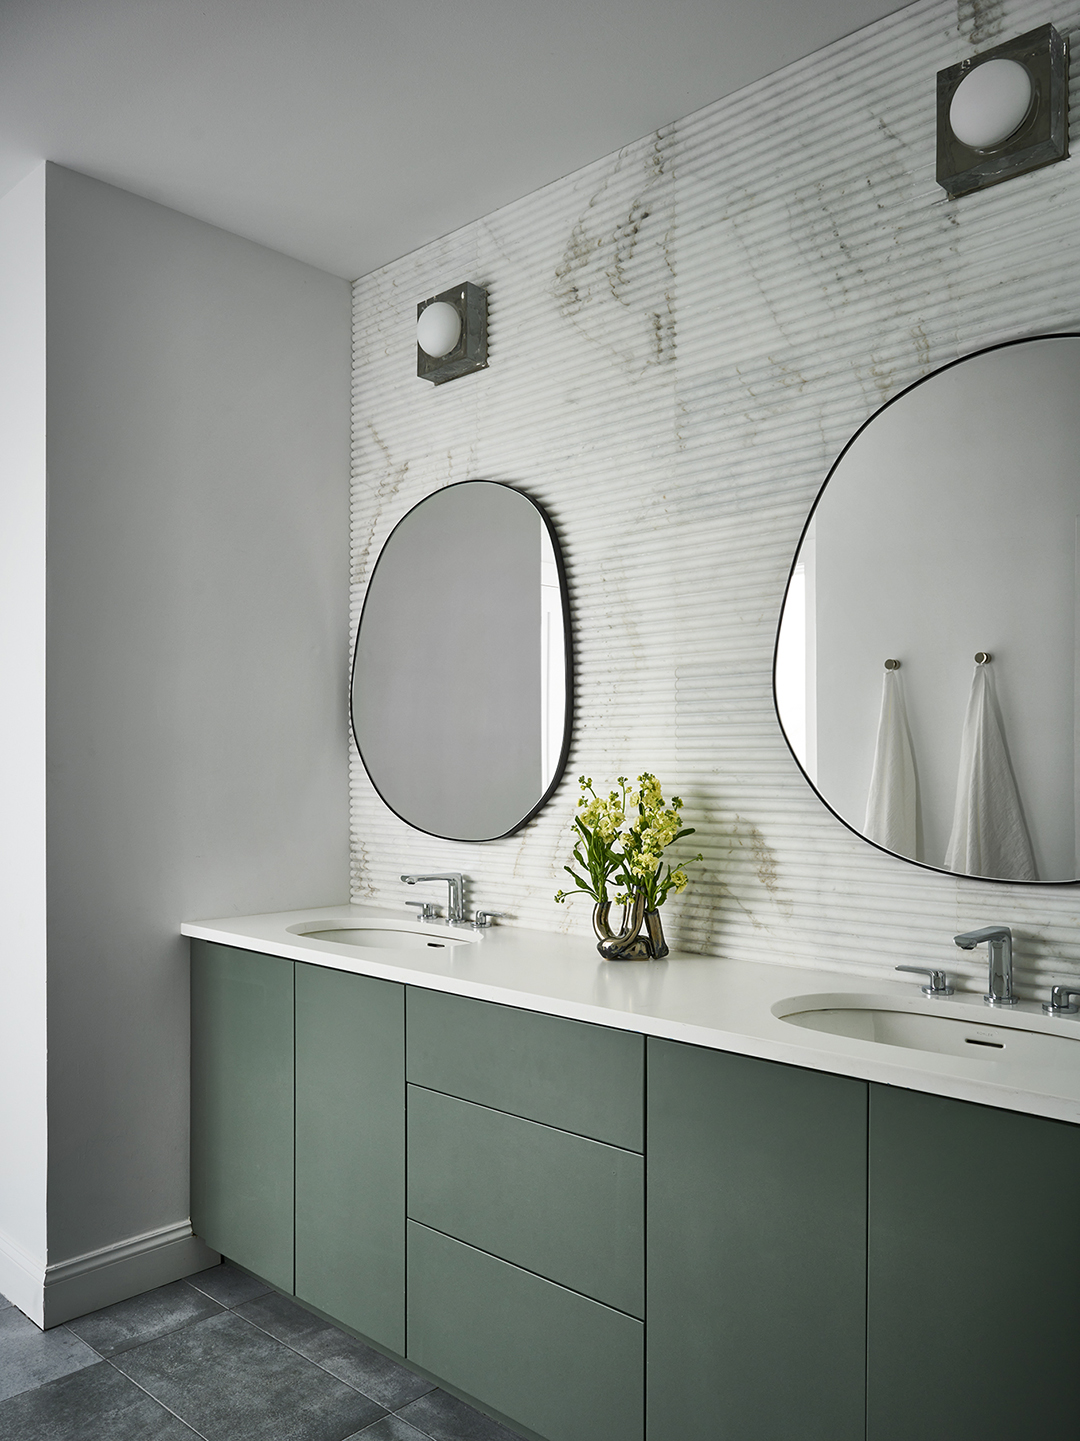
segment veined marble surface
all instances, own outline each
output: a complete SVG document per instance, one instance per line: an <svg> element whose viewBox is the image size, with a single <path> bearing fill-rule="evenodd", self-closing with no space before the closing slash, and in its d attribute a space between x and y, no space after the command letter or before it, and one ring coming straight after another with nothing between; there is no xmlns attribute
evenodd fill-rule
<svg viewBox="0 0 1080 1441"><path fill-rule="evenodd" d="M775 629L790 561L813 498L848 436L884 401L935 366L992 342L1046 330L1080 329L1080 166L1073 158L955 202L935 182L935 72L1047 21L1075 37L1080 6L1055 0L919 0L908 8L362 279L354 286L353 627L378 549L397 520L429 491L467 477L517 484L543 503L559 531L568 569L576 653L576 725L566 781L547 808L514 837L480 846L438 841L410 829L383 806L354 753L351 798L353 899L395 904L403 870L456 870L472 876L475 904L512 913L514 925L587 936L588 901L553 905L569 855L577 775L604 783L648 769L684 798L693 848L706 856L687 891L665 909L669 938L687 952L878 978L899 962L944 966L975 981L978 961L957 957L951 935L992 921L1013 927L1019 992L1030 1000L1080 973L1080 890L1075 886L1029 888L933 874L878 852L849 833L814 797L788 752L772 708L771 673ZM490 293L490 369L437 388L415 378L415 304L468 278Z"/></svg>
<svg viewBox="0 0 1080 1441"><path fill-rule="evenodd" d="M604 962L589 940L513 927L461 932L456 945L454 929L443 924L420 926L415 917L390 908L346 905L255 916L187 922L181 928L186 936L293 960L804 1067L1080 1123L1080 1020L1046 1017L1034 1002L1003 1012L985 1007L979 993L964 992L942 999L923 998L916 981L875 981L872 989L850 976L781 964L768 966L674 952L663 961ZM1078 1062L1025 1065L1014 1061L946 1055L804 1029L781 1018L786 1013L825 1006L842 1007L855 1003L966 1022L965 1033L986 1037L988 1025L1076 1038ZM324 941L296 933L297 929L321 924L329 930L335 921L355 925L359 921L419 930L446 949L394 950Z"/></svg>

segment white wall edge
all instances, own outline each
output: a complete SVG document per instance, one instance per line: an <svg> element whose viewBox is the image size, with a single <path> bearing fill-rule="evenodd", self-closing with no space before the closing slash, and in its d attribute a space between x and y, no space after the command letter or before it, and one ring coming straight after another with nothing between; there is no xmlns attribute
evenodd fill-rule
<svg viewBox="0 0 1080 1441"><path fill-rule="evenodd" d="M44 1326L43 1314L44 1280L46 1269L44 1260L32 1255L10 1236L0 1230L0 1292L39 1326Z"/></svg>
<svg viewBox="0 0 1080 1441"><path fill-rule="evenodd" d="M38 1283L37 1315L9 1293L9 1298L45 1329L215 1265L221 1256L192 1234L190 1221L184 1221L45 1267L43 1281Z"/></svg>

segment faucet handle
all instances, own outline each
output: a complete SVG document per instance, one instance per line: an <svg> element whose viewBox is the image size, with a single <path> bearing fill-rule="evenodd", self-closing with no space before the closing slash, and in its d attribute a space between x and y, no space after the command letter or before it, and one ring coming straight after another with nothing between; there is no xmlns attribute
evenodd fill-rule
<svg viewBox="0 0 1080 1441"><path fill-rule="evenodd" d="M436 905L430 902L424 901L414 901L410 900L405 902L406 906L414 907L418 909L419 915L419 919L423 921L430 921L438 919L438 910Z"/></svg>
<svg viewBox="0 0 1080 1441"><path fill-rule="evenodd" d="M502 918L506 914L487 910L478 909L475 914L475 918L473 923L476 928L481 929L490 928L492 920Z"/></svg>
<svg viewBox="0 0 1080 1441"><path fill-rule="evenodd" d="M948 983L947 974L942 970L925 967L906 965L899 965L894 968L898 971L928 975L931 983L920 988L923 993L929 996L941 996L954 994L954 989Z"/></svg>
<svg viewBox="0 0 1080 1441"><path fill-rule="evenodd" d="M1080 1006L1071 1003L1069 998L1073 996L1080 996L1080 986L1054 985L1051 992L1051 1001L1042 1005L1043 1012L1053 1015L1074 1014L1080 1011Z"/></svg>

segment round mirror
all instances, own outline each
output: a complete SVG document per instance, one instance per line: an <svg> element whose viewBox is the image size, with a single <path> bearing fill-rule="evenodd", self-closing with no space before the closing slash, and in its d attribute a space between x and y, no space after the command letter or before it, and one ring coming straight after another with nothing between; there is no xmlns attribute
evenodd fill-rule
<svg viewBox="0 0 1080 1441"><path fill-rule="evenodd" d="M489 481L465 481L434 492L407 513L388 537L369 579L356 639L351 688L352 727L359 753L376 791L395 813L415 828L451 840L486 841L512 834L539 810L558 784L569 748L572 710L571 661L568 600L560 549L550 521L536 503L517 489Z"/></svg>
<svg viewBox="0 0 1080 1441"><path fill-rule="evenodd" d="M777 642L773 685L782 728L796 759L823 802L849 827L883 849L934 869L998 880L1062 883L1080 878L1077 841L1080 800L1077 627L1080 598L1080 335L1039 336L977 352L928 375L886 404L849 440L814 503L788 579Z"/></svg>

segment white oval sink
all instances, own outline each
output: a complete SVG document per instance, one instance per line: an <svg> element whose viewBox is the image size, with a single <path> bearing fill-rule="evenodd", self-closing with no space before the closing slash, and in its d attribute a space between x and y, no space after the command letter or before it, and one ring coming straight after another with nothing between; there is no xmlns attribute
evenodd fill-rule
<svg viewBox="0 0 1080 1441"><path fill-rule="evenodd" d="M962 1008L974 1014L938 1014L890 1005L885 998L834 997L798 997L774 1006L774 1014L791 1025L880 1044L986 1061L1057 1067L1080 1064L1080 1026L1065 1020L1049 1021L1055 1030L1044 1029L1040 1017L1021 1014L984 1020L973 1005L962 1003ZM809 1004L816 999L829 1004Z"/></svg>
<svg viewBox="0 0 1080 1441"><path fill-rule="evenodd" d="M453 930L425 923L367 920L353 922L347 918L323 919L316 921L304 922L287 928L291 933L304 938L358 947L399 950L445 950L460 944L474 942L480 938L477 932Z"/></svg>

